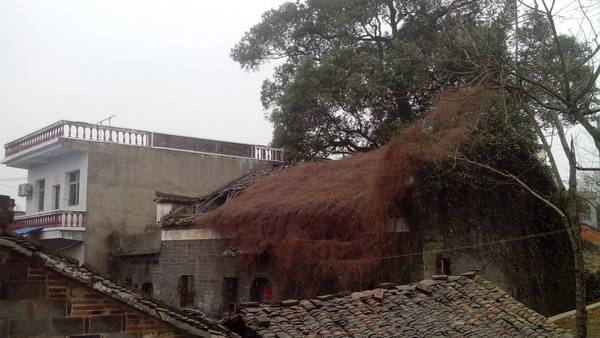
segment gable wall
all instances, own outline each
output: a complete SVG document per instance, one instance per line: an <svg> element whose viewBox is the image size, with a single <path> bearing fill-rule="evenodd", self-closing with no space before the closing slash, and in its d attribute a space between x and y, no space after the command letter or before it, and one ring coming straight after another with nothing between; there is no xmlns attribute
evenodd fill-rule
<svg viewBox="0 0 600 338"><path fill-rule="evenodd" d="M223 252L226 248L225 242L220 239L204 239L206 240L180 241L163 241L160 255L149 255L118 258L116 262L119 282L124 283L130 278L132 286L141 288L144 283L151 283L153 287L153 296L172 306L180 307L181 301L179 280L181 276L194 276L194 291L193 308L200 310L212 317L220 317L222 310L222 284L225 273Z"/></svg>
<svg viewBox="0 0 600 338"><path fill-rule="evenodd" d="M183 337L188 336L177 331L172 327L107 296L39 266L14 253L4 250L0 252L0 337L37 337L77 335L79 337L115 337L128 338L152 336L157 337Z"/></svg>

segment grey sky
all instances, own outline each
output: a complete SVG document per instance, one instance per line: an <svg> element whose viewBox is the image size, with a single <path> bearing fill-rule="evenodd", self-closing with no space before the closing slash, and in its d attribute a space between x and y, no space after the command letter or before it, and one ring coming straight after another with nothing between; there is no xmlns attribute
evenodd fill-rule
<svg viewBox="0 0 600 338"><path fill-rule="evenodd" d="M271 126L265 119L259 98L262 81L271 74L269 69L260 73L246 73L229 56L230 50L250 27L259 22L263 12L282 4L285 0L233 1L58 1L36 1L0 0L0 103L0 144L4 144L62 119L94 123L113 115L112 126L123 127L181 135L265 145L271 140ZM0 165L0 193L16 198L16 186L25 181L26 172Z"/></svg>
<svg viewBox="0 0 600 338"><path fill-rule="evenodd" d="M271 126L265 119L259 98L262 81L272 72L268 68L260 73L246 73L229 56L230 50L250 27L260 22L262 13L283 4L286 0L224 1L179 0L161 1L154 0L50 1L2 0L0 6L0 143L4 144L62 119L94 123L113 115L112 125L122 127L197 137L266 145L271 140ZM0 194L16 197L18 183L25 182L26 171L0 166ZM597 159L594 151L590 156Z"/></svg>

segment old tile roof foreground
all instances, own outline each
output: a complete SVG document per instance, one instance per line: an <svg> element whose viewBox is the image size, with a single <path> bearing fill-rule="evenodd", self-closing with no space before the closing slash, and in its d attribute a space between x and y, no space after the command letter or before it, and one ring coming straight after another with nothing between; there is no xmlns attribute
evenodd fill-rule
<svg viewBox="0 0 600 338"><path fill-rule="evenodd" d="M539 313L527 308L490 282L473 272L458 276L442 276L443 280L428 280L406 286L383 285L380 289L344 295L321 296L311 300L285 301L278 304L249 306L239 309L227 319L227 325L234 331L246 337L275 337L279 338L296 337L468 337L572 337Z"/></svg>
<svg viewBox="0 0 600 338"><path fill-rule="evenodd" d="M191 336L217 338L224 337L238 337L226 328L217 323L205 318L198 311L190 310L183 311L172 307L154 298L115 284L86 266L79 266L77 261L69 257L64 257L57 253L46 249L37 241L25 238L8 229L0 227L0 247L26 256L48 269L95 290L100 293L127 305L170 325Z"/></svg>

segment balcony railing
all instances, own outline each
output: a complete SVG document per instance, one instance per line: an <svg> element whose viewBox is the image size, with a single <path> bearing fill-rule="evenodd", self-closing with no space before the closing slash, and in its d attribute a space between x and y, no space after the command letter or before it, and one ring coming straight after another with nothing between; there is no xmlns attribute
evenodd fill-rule
<svg viewBox="0 0 600 338"><path fill-rule="evenodd" d="M66 227L85 227L86 211L81 211L55 210L54 211L38 213L34 214L15 217L11 227L13 231L27 227L41 227L45 228Z"/></svg>
<svg viewBox="0 0 600 338"><path fill-rule="evenodd" d="M265 160L276 161L283 161L283 152L281 148L273 148L261 146L254 146L254 151L253 158Z"/></svg>
<svg viewBox="0 0 600 338"><path fill-rule="evenodd" d="M82 122L75 122L63 120L21 138L5 145L5 157L11 156L62 137L90 141L98 141L140 146L156 146L155 144L157 135L164 135L155 133L143 131L109 126L97 124L90 124ZM227 142L213 141L228 144L232 144L242 146L245 150L242 156L246 156L257 159L275 161L283 161L283 151L279 148L272 148L263 146L231 143ZM186 149L173 146L160 144L160 147L172 147L175 149Z"/></svg>
<svg viewBox="0 0 600 338"><path fill-rule="evenodd" d="M77 139L118 143L122 144L146 146L150 144L150 137L151 133L142 131L108 126L96 124L90 124L81 122L59 121L59 122L5 145L5 157L10 156L61 137L73 138Z"/></svg>

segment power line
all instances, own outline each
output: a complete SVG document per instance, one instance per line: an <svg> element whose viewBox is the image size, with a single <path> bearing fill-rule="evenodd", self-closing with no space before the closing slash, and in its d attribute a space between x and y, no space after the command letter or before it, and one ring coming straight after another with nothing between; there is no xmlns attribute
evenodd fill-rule
<svg viewBox="0 0 600 338"><path fill-rule="evenodd" d="M351 260L331 260L321 261L322 263L331 262L342 262L365 261L379 260L397 258L402 258L421 255L447 252L465 250L480 248L493 245L498 245L518 242L534 238L559 234L574 230L578 231L582 227L578 226L579 227L574 227L551 231L541 233L522 236L501 240L499 240L482 243L464 246L449 248L431 250L405 254L367 258Z"/></svg>
<svg viewBox="0 0 600 338"><path fill-rule="evenodd" d="M405 254L385 256L365 258L361 259L350 259L330 260L318 261L321 263L335 263L346 262L369 261L397 258L403 258L422 255L465 250L474 249L495 245L499 245L519 242L535 238L561 234L570 231L577 231L582 227L572 227L563 229L515 237L507 239L493 241L469 245L456 247L423 251ZM188 253L195 253L199 256L216 256L213 254L206 254L206 251L192 250L179 247L175 245L166 243L162 240L162 245L166 246L172 249ZM305 242L310 242L319 243L324 241L314 240L302 240ZM185 240L186 242L195 240Z"/></svg>

